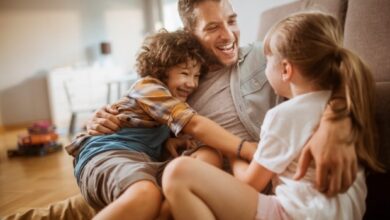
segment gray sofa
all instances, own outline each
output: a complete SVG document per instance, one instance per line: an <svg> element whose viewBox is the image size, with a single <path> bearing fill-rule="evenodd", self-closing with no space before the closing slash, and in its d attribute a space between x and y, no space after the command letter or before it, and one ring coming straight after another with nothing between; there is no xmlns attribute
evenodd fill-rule
<svg viewBox="0 0 390 220"><path fill-rule="evenodd" d="M376 89L377 95L376 104L377 110L376 114L377 118L377 123L379 147L379 159L385 165L387 170L390 170L390 0L300 0L265 11L260 18L260 25L257 39L262 40L267 30L277 21L289 14L303 10L310 9L318 9L332 14L340 20L344 27L344 46L358 54L366 63L372 71L376 82ZM389 172L382 174L371 174L367 175L368 194L366 202L367 206L367 210L364 219L390 219L390 177Z"/></svg>

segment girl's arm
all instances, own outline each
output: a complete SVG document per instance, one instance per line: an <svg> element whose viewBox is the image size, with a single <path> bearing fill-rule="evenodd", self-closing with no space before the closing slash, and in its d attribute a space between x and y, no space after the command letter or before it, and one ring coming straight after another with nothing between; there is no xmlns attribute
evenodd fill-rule
<svg viewBox="0 0 390 220"><path fill-rule="evenodd" d="M194 115L190 120L184 127L183 132L191 135L195 138L201 141L207 145L217 149L223 153L232 157L236 157L238 145L239 145L242 139L230 133L213 121L207 118L200 115ZM240 156L248 161L252 160L253 155L256 150L257 144L258 143L244 142L241 151Z"/></svg>
<svg viewBox="0 0 390 220"><path fill-rule="evenodd" d="M254 160L252 160L249 164L245 161L240 160L236 160L232 162L233 166L232 167L234 176L241 181L248 184L254 188L259 192L263 191L273 176L274 174L273 172L269 170L262 166Z"/></svg>

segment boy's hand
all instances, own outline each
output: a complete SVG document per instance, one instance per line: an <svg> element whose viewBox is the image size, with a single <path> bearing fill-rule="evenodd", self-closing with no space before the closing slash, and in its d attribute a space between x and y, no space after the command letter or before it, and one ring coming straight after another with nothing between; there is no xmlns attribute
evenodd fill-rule
<svg viewBox="0 0 390 220"><path fill-rule="evenodd" d="M179 155L178 150L179 148L188 149L192 149L196 147L197 146L194 141L188 138L168 138L166 142L165 143L165 147L168 151L173 157L178 157Z"/></svg>
<svg viewBox="0 0 390 220"><path fill-rule="evenodd" d="M305 146L299 159L298 169L294 177L296 179L302 178L305 174L312 160L314 159L316 167L316 186L318 190L330 196L334 196L338 193L346 192L353 183L356 177L358 168L355 147L353 144L348 144L347 140L351 131L351 122L349 117L347 117L336 121L322 120L318 129L313 135Z"/></svg>
<svg viewBox="0 0 390 220"><path fill-rule="evenodd" d="M107 105L95 111L92 118L88 120L87 125L86 124L88 134L93 135L111 134L119 130L120 126L120 122L116 115L118 112L117 110L110 107L110 105Z"/></svg>

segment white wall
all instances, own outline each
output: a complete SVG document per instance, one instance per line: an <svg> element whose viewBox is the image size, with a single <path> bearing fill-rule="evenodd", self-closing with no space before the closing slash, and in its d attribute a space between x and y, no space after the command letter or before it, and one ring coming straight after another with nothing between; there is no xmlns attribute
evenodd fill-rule
<svg viewBox="0 0 390 220"><path fill-rule="evenodd" d="M297 0L276 0L272 1L268 0L230 0L233 6L238 15L238 22L241 32L241 37L240 41L241 45L244 45L253 42L257 40L257 35L258 31L257 27L259 26L260 18L261 13L266 10L286 3L292 2Z"/></svg>
<svg viewBox="0 0 390 220"><path fill-rule="evenodd" d="M50 118L46 80L47 72L56 67L75 65L84 65L92 63L98 59L100 41L111 41L114 62L126 69L132 69L134 62L134 57L141 43L144 30L142 0L54 0L0 0L0 7L0 124L9 125L27 123L36 120Z"/></svg>

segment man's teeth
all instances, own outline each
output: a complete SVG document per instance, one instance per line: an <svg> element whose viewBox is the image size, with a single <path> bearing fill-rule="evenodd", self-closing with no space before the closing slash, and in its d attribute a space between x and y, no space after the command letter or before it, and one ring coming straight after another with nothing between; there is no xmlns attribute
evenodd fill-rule
<svg viewBox="0 0 390 220"><path fill-rule="evenodd" d="M228 50L233 49L234 45L234 43L233 43L226 45L222 46L218 46L217 48L223 50Z"/></svg>

